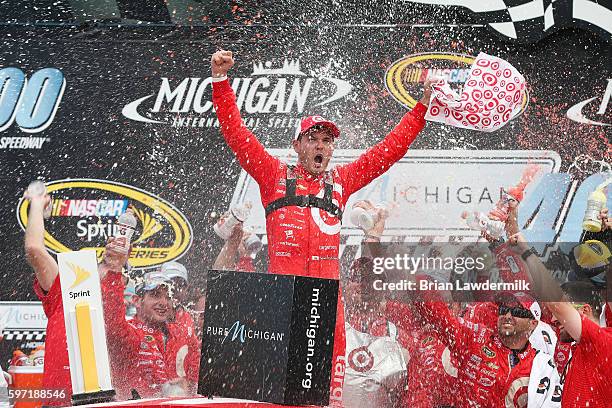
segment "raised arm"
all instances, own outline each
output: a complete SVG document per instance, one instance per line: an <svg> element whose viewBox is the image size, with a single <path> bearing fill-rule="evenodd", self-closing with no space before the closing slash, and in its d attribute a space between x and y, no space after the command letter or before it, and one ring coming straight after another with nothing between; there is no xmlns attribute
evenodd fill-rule
<svg viewBox="0 0 612 408"><path fill-rule="evenodd" d="M413 302L413 307L419 314L422 319L433 326L434 330L438 333L440 341L448 347L452 351L463 349L476 338L476 332L469 327L461 323L452 313L447 304L438 291L421 291L419 297L421 298ZM416 275L417 286L422 281L427 280L427 277Z"/></svg>
<svg viewBox="0 0 612 408"><path fill-rule="evenodd" d="M406 113L402 119L384 139L366 151L354 162L338 167L338 171L346 182L346 189L345 196L347 197L357 191L388 170L392 165L403 157L414 140L425 125L425 116L431 95L431 80L425 83L423 96L410 112Z"/></svg>
<svg viewBox="0 0 612 408"><path fill-rule="evenodd" d="M44 209L49 203L51 199L49 195L31 196L26 193L24 197L30 201L29 208L28 220L25 233L24 245L27 261L34 270L38 282L41 288L47 292L51 287L58 274L58 265L55 259L50 255L45 246L44 241L44 234L45 232L43 215Z"/></svg>
<svg viewBox="0 0 612 408"><path fill-rule="evenodd" d="M101 281L101 289L105 324L107 340L112 348L112 352L123 349L128 353L139 344L139 337L132 334L135 329L125 320L125 306L123 300L123 293L125 288L124 279L120 271L109 269Z"/></svg>
<svg viewBox="0 0 612 408"><path fill-rule="evenodd" d="M235 270L239 255L239 248L243 235L243 226L241 222L235 225L231 235L224 244L213 265L213 269L218 270Z"/></svg>
<svg viewBox="0 0 612 408"><path fill-rule="evenodd" d="M278 159L268 153L262 144L246 126L242 120L236 101L236 97L227 77L228 70L234 65L233 52L220 50L213 54L211 60L213 95L213 103L220 125L221 131L226 142L236 156L242 168L249 173L262 188L276 188L268 182L269 178L278 168ZM261 195L265 195L264 190Z"/></svg>
<svg viewBox="0 0 612 408"><path fill-rule="evenodd" d="M414 290L396 291L397 301L411 306L417 313L423 323L429 323L439 335L440 340L453 351L459 348L463 348L469 343L474 341L476 336L474 330L462 324L451 312L447 304L443 299L440 293L434 290L420 290L422 281L427 283L428 279L425 275L414 275L403 270L393 269L387 269L382 276L385 281L391 283L397 283L403 280L412 281L419 290Z"/></svg>
<svg viewBox="0 0 612 408"><path fill-rule="evenodd" d="M565 295L559 284L552 276L550 272L542 262L539 257L530 251L530 246L519 231L517 220L517 209L516 204L511 204L506 228L509 236L509 242L515 246L517 252L520 253L526 264L532 283L532 290L536 295L553 314L563 325L570 336L577 341L580 340L582 332L582 320L578 311L574 308Z"/></svg>

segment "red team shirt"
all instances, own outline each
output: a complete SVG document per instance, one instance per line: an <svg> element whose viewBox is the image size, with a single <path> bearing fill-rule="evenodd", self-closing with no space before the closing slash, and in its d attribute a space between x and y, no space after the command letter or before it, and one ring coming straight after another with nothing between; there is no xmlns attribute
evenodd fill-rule
<svg viewBox="0 0 612 408"><path fill-rule="evenodd" d="M408 305L399 302L389 301L386 305L386 317L405 333L410 334L410 340L407 348L410 355L408 366L408 385L402 396L402 406L406 407L427 408L433 408L453 405L453 396L456 392L456 371L454 360L451 356L450 350L439 340L437 331L430 325L420 319Z"/></svg>
<svg viewBox="0 0 612 408"><path fill-rule="evenodd" d="M113 383L119 399L131 398L130 389L135 389L142 398L160 396L162 384L180 377L197 383L200 354L200 343L193 329L193 322L178 311L176 323L166 324L166 332L150 327L137 318L126 321L123 300L124 285L121 274L109 273L101 282L106 332L110 355Z"/></svg>
<svg viewBox="0 0 612 408"><path fill-rule="evenodd" d="M414 306L425 320L433 324L438 334L438 338L447 345L458 367L457 388L456 395L460 396L455 402L457 407L485 408L508 407L526 407L529 376L536 352L528 342L524 350L516 353L504 346L495 332L487 328L483 328L470 322L462 322L453 316L445 303L433 301L415 302ZM511 357L517 360L515 367L510 366Z"/></svg>
<svg viewBox="0 0 612 408"><path fill-rule="evenodd" d="M65 390L66 399L56 399L43 401L43 405L54 406L62 406L71 405L72 390L66 337L61 288L58 274L47 294L40 286L38 280L34 280L34 289L36 294L42 303L45 314L48 320L47 325L45 345L46 350L43 377L43 389L52 390Z"/></svg>
<svg viewBox="0 0 612 408"><path fill-rule="evenodd" d="M582 332L580 341L572 349L572 357L568 364L563 386L562 403L563 408L585 407L594 408L612 407L612 328L604 328L600 327L589 319L582 316Z"/></svg>

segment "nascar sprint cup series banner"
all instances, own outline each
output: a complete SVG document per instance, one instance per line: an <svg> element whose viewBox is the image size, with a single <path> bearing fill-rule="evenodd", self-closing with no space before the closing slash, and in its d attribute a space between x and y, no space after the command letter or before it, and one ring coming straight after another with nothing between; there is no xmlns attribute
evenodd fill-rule
<svg viewBox="0 0 612 408"><path fill-rule="evenodd" d="M607 44L595 34L563 29L533 45L506 43L483 27L317 27L244 27L211 33L205 31L194 41L138 37L121 30L94 38L51 32L48 39L27 39L17 29L3 37L0 58L0 165L2 253L0 300L8 301L34 300L32 270L26 265L23 249L23 231L28 222L27 205L20 197L30 181L43 178L53 199L50 219L46 223L45 245L52 253L89 248L100 251L113 231L113 222L130 205L134 207L138 225L130 261L136 270L146 271L172 259L184 262L196 283L211 266L222 244L211 228L230 204L251 200L256 204L248 223L265 242L262 213L253 181L245 176L221 137L211 102L210 55L219 47L233 50L237 62L229 77L245 122L266 146L290 161L296 159L290 148L296 124L305 115L318 114L335 121L342 131L336 145L338 162L348 161L382 138L419 99L427 74L443 75L455 89L460 89L477 54L483 52L503 58L519 70L527 80L527 93L519 113L505 128L488 134L431 123L422 131L401 163L385 176L363 190L355 197L396 204L398 209L387 224L387 233L399 237L430 235L442 237L473 235L458 218L463 211L492 209L502 188L517 182L528 163L538 163L542 169L528 190L521 217L536 220L529 230L541 242L578 241L586 197L610 172L610 102L612 83L607 66ZM343 259L350 263L361 232L344 220ZM256 270L266 271L265 250L256 255Z"/></svg>

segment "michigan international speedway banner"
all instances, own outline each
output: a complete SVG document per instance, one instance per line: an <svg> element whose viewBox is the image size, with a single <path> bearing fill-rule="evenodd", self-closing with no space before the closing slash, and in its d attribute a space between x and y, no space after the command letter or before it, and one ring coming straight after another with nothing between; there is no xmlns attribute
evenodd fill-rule
<svg viewBox="0 0 612 408"><path fill-rule="evenodd" d="M503 38L483 24L327 25L235 25L178 30L130 27L78 29L4 26L0 45L0 301L36 301L32 286L34 274L26 262L22 244L28 211L21 197L30 181L43 178L53 199L52 217L47 222L46 246L54 253L85 248L102 250L116 217L132 204L139 223L130 264L137 270L148 270L172 259L185 263L195 283L210 268L222 244L211 228L232 203L255 202L253 215L247 223L265 242L263 210L260 206L257 187L243 172L221 136L211 100L210 55L219 48L233 50L236 61L230 77L245 122L268 148L290 161L296 159L290 148L299 118L317 113L336 122L342 133L336 144L336 162L347 162L384 137L421 96L423 83L429 72L445 76L455 89L462 87L474 59L481 51L507 60L526 78L528 91L519 114L503 129L487 134L429 122L399 164L352 199L365 198L395 206L385 232L396 239L428 235L442 239L474 235L460 218L462 210L490 210L498 199L501 187L515 185L527 164L538 163L542 171L529 188L520 217L533 219L529 230L536 242L578 241L587 195L605 179L611 163L612 87L609 44L604 37L581 29L560 29L532 44ZM345 218L342 234L342 265L347 266L355 255L362 233ZM39 330L41 315L19 315L21 309L3 308L1 323ZM266 271L266 250L256 256L257 271ZM30 317L36 324L23 323Z"/></svg>

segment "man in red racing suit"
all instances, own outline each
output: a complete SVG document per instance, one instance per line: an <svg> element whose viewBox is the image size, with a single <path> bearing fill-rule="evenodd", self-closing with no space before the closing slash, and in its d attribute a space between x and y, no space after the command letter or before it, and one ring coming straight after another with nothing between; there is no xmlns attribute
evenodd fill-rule
<svg viewBox="0 0 612 408"><path fill-rule="evenodd" d="M339 266L338 257L342 212L349 197L354 193L382 174L406 154L408 148L425 124L424 117L429 100L431 87L426 82L424 96L411 112L407 113L386 138L360 156L356 161L326 171L334 149L334 140L340 133L335 124L318 116L312 116L302 120L300 132L292 144L298 156L297 166L289 166L267 152L263 146L242 121L236 102L236 97L227 78L227 73L234 63L232 53L228 51L217 51L211 58L213 89L213 104L219 120L222 134L243 168L250 174L259 185L262 204L266 210L266 223L268 242L269 272L333 279L339 279ZM344 371L345 341L343 307L339 296L335 334L331 392L331 398L334 403L340 402Z"/></svg>
<svg viewBox="0 0 612 408"><path fill-rule="evenodd" d="M440 301L432 301L435 295L428 294L428 301L411 303L425 320L433 324L439 335L439 339L448 346L457 365L458 373L457 383L461 387L456 398L456 407L480 407L484 408L509 407L526 407L529 378L536 353L528 341L529 334L537 324L535 317L524 317L531 312L524 304L504 305L499 310L498 327L496 331L466 321L462 323L452 315L446 304Z"/></svg>
<svg viewBox="0 0 612 408"><path fill-rule="evenodd" d="M121 273L108 273L101 283L106 331L110 357L113 382L119 400L130 399L132 388L143 398L177 394L186 395L193 393L198 379L198 371L200 355L200 343L192 327L182 327L169 321L172 315L172 303L167 291L172 282L160 273L151 272L145 275L144 283L137 288L137 314L130 322L125 319L123 300L124 282Z"/></svg>

